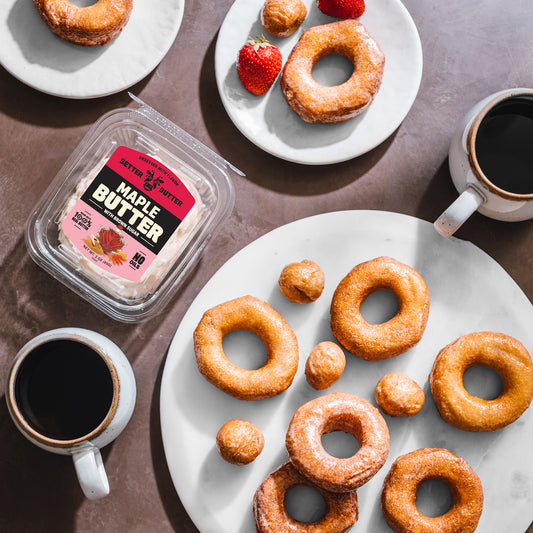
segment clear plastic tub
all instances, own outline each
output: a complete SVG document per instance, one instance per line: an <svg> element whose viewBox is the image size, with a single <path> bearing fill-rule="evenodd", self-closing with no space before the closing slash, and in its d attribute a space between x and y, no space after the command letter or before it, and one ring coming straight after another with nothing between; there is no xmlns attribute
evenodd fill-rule
<svg viewBox="0 0 533 533"><path fill-rule="evenodd" d="M139 322L158 314L178 289L186 273L198 260L201 252L215 231L231 211L234 203L234 192L228 171L242 173L187 133L132 95L139 104L138 108L120 108L107 113L96 122L66 162L36 207L26 226L26 244L33 260L60 281L114 319L125 322Z"/></svg>

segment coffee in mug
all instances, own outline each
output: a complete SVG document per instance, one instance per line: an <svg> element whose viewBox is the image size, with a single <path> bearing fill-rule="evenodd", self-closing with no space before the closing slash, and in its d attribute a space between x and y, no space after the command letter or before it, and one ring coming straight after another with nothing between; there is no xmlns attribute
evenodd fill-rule
<svg viewBox="0 0 533 533"><path fill-rule="evenodd" d="M44 333L28 342L15 357L9 373L6 389L6 398L10 414L15 424L25 437L41 448L55 453L71 455L82 490L89 499L97 499L109 494L109 484L99 449L112 441L124 428L132 415L136 394L135 380L131 366L122 351L110 340L95 332L79 328L61 328Z"/></svg>
<svg viewBox="0 0 533 533"><path fill-rule="evenodd" d="M533 88L517 88L498 92L487 97L473 106L463 119L452 140L449 153L449 164L451 176L457 190L461 193L459 197L434 223L438 232L447 237L453 234L468 218L476 209L485 216L504 221L519 221L533 218L533 152L530 141L533 137Z"/></svg>

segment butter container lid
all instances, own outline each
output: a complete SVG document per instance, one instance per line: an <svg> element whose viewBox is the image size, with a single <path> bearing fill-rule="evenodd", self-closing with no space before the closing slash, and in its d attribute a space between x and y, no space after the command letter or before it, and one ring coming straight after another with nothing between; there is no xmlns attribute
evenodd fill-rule
<svg viewBox="0 0 533 533"><path fill-rule="evenodd" d="M114 319L124 322L138 322L156 316L178 290L188 271L198 260L204 247L234 207L234 193L230 173L243 173L210 149L136 97L130 95L139 105L135 108L121 108L106 113L92 127L65 163L35 208L26 225L25 237L28 250L33 260L58 280Z"/></svg>

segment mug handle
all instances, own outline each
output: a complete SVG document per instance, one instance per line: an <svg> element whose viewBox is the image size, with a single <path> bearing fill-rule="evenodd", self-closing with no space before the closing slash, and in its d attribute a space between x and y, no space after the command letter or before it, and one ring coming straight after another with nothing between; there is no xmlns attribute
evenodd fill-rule
<svg viewBox="0 0 533 533"><path fill-rule="evenodd" d="M437 232L445 237L449 237L459 229L463 224L486 200L485 196L474 186L469 185L460 195L440 216L434 223Z"/></svg>
<svg viewBox="0 0 533 533"><path fill-rule="evenodd" d="M88 499L93 500L103 498L109 494L109 484L99 449L93 446L86 446L72 453L73 461L77 476L83 492Z"/></svg>

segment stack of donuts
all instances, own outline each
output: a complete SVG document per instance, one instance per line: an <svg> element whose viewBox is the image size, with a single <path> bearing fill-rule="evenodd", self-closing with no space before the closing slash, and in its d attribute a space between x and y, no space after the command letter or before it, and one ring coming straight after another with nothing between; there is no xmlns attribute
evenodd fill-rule
<svg viewBox="0 0 533 533"><path fill-rule="evenodd" d="M253 509L257 532L305 531L337 533L349 530L358 518L357 489L371 480L384 465L389 453L390 434L384 416L409 418L421 410L425 400L424 391L406 373L395 372L383 375L374 388L377 408L367 400L347 392L333 392L316 397L297 408L288 426L285 441L288 459L269 475L255 492ZM487 331L465 334L438 352L429 377L430 389L439 412L445 422L466 431L496 431L515 421L529 406L533 397L533 364L526 348L517 340L505 334ZM250 295L218 305L204 313L194 333L194 345L199 370L212 384L242 401L267 398L281 393L291 385L298 367L298 344L295 334L282 316L265 302ZM341 280L334 292L330 307L330 321L332 334L345 350L368 361L378 361L400 355L419 342L425 330L429 312L429 291L423 278L414 268L389 257L379 257L358 264ZM381 492L382 513L389 526L398 533L452 532L471 533L476 530L483 508L483 492L480 479L465 460L445 448L431 447L412 451L395 459L385 477ZM223 458L235 464L246 464L254 460L262 450L264 442L260 430L250 422L235 420L222 427L217 436L216 444ZM310 304L321 296L324 285L324 274L316 263L306 260L287 265L280 274L278 285L283 295L296 304ZM325 341L315 347L307 359L305 374L308 383L316 390L326 389L338 380L346 364L343 350L335 342ZM245 329L256 333L266 345L267 360L263 367L253 370L242 369L228 360L222 347L223 336L234 329ZM310 486L320 493L326 502L326 513L317 521L309 523L294 520L285 507L285 494L296 485ZM463 373L475 364L493 368L503 379L503 392L496 399L486 400L470 395L463 386ZM452 500L449 510L440 516L430 517L423 515L416 506L416 491L423 481L441 479L450 489ZM392 290L398 301L398 312L383 324L369 324L361 313L361 305L372 292L381 289ZM338 458L331 455L322 446L322 435L336 431L348 432L359 442L359 448L350 458Z"/></svg>

